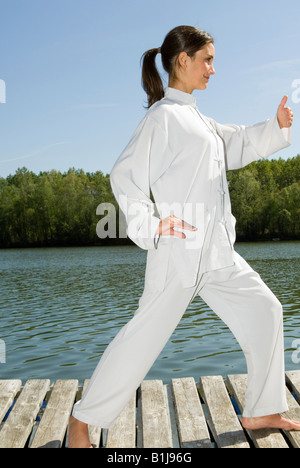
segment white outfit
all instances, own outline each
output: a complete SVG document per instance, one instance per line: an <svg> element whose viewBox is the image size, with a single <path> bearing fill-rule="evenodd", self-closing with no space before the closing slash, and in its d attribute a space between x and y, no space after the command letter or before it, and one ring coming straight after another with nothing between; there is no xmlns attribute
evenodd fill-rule
<svg viewBox="0 0 300 468"><path fill-rule="evenodd" d="M194 286L199 272L205 272L233 264L233 245L235 241L235 220L232 215L225 170L238 169L258 159L266 157L291 144L291 129L280 130L276 116L265 122L247 127L232 125L221 125L201 114L197 108L194 96L172 88L167 88L163 99L152 106L138 127L131 141L115 164L110 176L112 188L122 210L126 216L128 228L128 236L140 247L148 250L147 275L155 289L163 290L169 256L171 255L184 287ZM160 220L170 215L172 211L175 216L188 222L199 229L193 234L187 233L188 238L184 240L160 238L156 252L153 238ZM150 188L153 195L156 205L150 200Z"/></svg>
<svg viewBox="0 0 300 468"><path fill-rule="evenodd" d="M96 368L84 397L74 407L73 414L77 419L95 426L109 427L129 400L162 350L194 296L198 293L230 328L239 342L246 356L249 377L244 416L252 417L283 412L288 410L285 393L282 311L280 304L258 275L234 250L235 232L235 219L232 217L225 169L237 169L289 145L291 140L291 129L280 130L276 117L255 126L246 127L218 124L198 112L194 96L168 87L163 99L152 106L136 131L131 141L116 163L111 174L111 182L114 193L126 218L129 237L140 247L148 250L144 291L134 316L109 345ZM185 231L187 238L154 237L159 221L172 214L198 228L196 232ZM151 189L155 203L150 200Z"/></svg>

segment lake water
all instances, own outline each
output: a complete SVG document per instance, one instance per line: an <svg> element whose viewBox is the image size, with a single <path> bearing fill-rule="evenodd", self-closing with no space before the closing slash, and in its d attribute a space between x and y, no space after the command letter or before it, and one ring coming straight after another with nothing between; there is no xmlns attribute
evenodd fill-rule
<svg viewBox="0 0 300 468"><path fill-rule="evenodd" d="M136 309L143 290L143 277L145 268L146 252L134 246L116 247L62 248L0 250L0 318L1 322L0 341L0 379L13 379L48 378L53 379L77 378L82 383L84 379L90 377L103 351L118 331L132 316ZM244 356L231 332L200 298L196 298L189 308L161 354L147 375L149 379L161 379L166 383L177 377L193 377L197 380L204 375L224 375L247 372ZM300 369L300 297L299 288L300 242L272 242L268 243L238 243L236 249L262 277L283 304L285 332L285 358L287 370Z"/></svg>

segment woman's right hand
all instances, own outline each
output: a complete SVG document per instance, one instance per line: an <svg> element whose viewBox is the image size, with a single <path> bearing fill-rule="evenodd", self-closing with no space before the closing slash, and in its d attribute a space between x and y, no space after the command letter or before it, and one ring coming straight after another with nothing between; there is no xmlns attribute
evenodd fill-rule
<svg viewBox="0 0 300 468"><path fill-rule="evenodd" d="M158 228L155 234L158 234L162 236L172 236L184 239L186 238L186 235L182 232L175 230L177 229L193 231L197 231L197 228L182 220L181 220L173 215L170 215L170 216L160 221Z"/></svg>

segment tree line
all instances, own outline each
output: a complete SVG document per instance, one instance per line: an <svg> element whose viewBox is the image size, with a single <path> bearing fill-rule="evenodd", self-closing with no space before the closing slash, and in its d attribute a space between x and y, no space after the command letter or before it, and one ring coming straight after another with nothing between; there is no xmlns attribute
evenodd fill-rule
<svg viewBox="0 0 300 468"><path fill-rule="evenodd" d="M89 173L72 168L65 173L53 170L36 174L22 167L13 175L0 179L0 248L15 247L101 245L125 243L132 243L127 239L101 239L97 236L96 229L99 218L96 213L98 205L102 203L112 203L116 210L116 221L118 225L118 206L111 189L109 175L101 172ZM246 241L270 240L276 238L284 240L300 240L300 154L296 157L288 159L266 160L255 162L240 170L227 172L233 213L237 220L237 241Z"/></svg>

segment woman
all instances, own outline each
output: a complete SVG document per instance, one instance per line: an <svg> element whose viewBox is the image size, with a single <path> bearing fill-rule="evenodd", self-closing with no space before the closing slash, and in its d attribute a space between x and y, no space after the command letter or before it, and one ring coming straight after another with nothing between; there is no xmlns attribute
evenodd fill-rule
<svg viewBox="0 0 300 468"><path fill-rule="evenodd" d="M168 340L194 296L198 293L229 327L237 338L246 356L249 378L242 424L249 429L268 427L300 430L300 423L282 418L279 414L288 409L285 392L282 307L274 295L244 260L234 251L235 221L232 217L225 170L240 168L259 158L266 157L290 144L293 112L286 107L287 97L283 98L276 116L265 122L249 127L219 124L199 112L192 91L206 89L211 76L215 74L213 63L215 54L213 38L208 34L193 27L181 26L172 30L166 37L161 47L144 53L142 75L144 88L148 97L149 110L112 170L111 183L114 193L126 217L129 237L140 247L148 250L144 292L135 315L106 349L90 381L89 387L81 401L75 405L70 422L70 447L90 447L87 431L87 424L109 428L139 385ZM162 63L169 76L169 85L165 92L155 63L157 53L161 53ZM156 203L152 202L150 190Z"/></svg>

